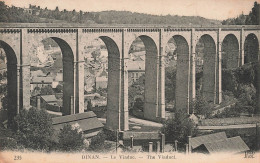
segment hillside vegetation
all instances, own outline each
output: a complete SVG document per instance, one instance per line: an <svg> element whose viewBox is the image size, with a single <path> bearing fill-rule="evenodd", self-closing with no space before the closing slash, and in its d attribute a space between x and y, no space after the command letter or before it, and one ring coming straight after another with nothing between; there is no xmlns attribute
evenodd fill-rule
<svg viewBox="0 0 260 163"><path fill-rule="evenodd" d="M216 20L207 19L202 17L194 16L183 16L171 15L163 16L146 14L129 12L130 11L113 11L91 12L86 12L80 11L78 12L74 10L72 11L68 11L65 9L60 11L57 6L55 10L51 10L47 8L42 8L39 6L30 5L28 9L19 8L14 6L6 6L4 1L0 1L0 22L15 23L73 23L96 24L158 24L181 25L212 25L221 24L220 21ZM30 9L31 13L28 12Z"/></svg>

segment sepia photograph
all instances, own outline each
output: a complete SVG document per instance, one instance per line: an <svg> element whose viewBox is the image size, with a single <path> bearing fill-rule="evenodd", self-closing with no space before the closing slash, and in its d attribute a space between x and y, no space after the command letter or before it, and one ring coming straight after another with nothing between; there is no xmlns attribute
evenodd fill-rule
<svg viewBox="0 0 260 163"><path fill-rule="evenodd" d="M143 162L178 162L199 163L203 162L222 163L260 163L260 0L254 0L54 0L0 0L0 163L72 163L83 163L87 162L104 163L118 162L122 163Z"/></svg>

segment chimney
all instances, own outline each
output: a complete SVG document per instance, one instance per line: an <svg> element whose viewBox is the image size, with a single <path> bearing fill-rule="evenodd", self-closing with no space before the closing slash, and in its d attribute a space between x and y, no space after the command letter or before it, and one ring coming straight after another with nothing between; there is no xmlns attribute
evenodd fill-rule
<svg viewBox="0 0 260 163"><path fill-rule="evenodd" d="M74 96L71 96L71 114L75 114L74 105Z"/></svg>
<svg viewBox="0 0 260 163"><path fill-rule="evenodd" d="M149 142L149 153L152 153L153 151L153 142Z"/></svg>
<svg viewBox="0 0 260 163"><path fill-rule="evenodd" d="M257 142L256 146L256 150L260 150L260 141L259 136L260 130L259 129L259 125L260 124L256 123L256 142Z"/></svg>
<svg viewBox="0 0 260 163"><path fill-rule="evenodd" d="M189 147L188 146L190 145L186 144L185 143L186 149L186 154L189 154Z"/></svg>
<svg viewBox="0 0 260 163"><path fill-rule="evenodd" d="M175 152L178 152L178 142L179 141L175 140Z"/></svg>
<svg viewBox="0 0 260 163"><path fill-rule="evenodd" d="M188 152L191 153L192 152L191 149L191 136L188 136Z"/></svg>
<svg viewBox="0 0 260 163"><path fill-rule="evenodd" d="M165 143L165 136L162 132L161 134L161 152L164 153Z"/></svg>
<svg viewBox="0 0 260 163"><path fill-rule="evenodd" d="M134 139L132 135L130 138L131 141L130 148L133 148Z"/></svg>
<svg viewBox="0 0 260 163"><path fill-rule="evenodd" d="M157 153L160 153L160 141L157 141Z"/></svg>

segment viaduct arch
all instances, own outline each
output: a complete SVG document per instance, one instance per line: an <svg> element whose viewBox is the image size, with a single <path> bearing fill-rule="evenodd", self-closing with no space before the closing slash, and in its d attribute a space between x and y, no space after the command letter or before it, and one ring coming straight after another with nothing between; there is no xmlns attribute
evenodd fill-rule
<svg viewBox="0 0 260 163"><path fill-rule="evenodd" d="M259 41L251 41L254 40L259 40L260 36L259 26L231 26L209 27L181 27L159 26L145 27L131 26L118 26L114 27L108 26L98 27L84 26L76 27L72 25L42 25L36 24L11 26L13 25L3 24L0 29L0 34L1 46L5 41L9 46L4 49L11 52L11 48L17 59L17 73L13 76L16 76L17 86L14 98L17 98L17 110L30 107L30 64L29 60L31 47L45 38L52 38L60 45L64 57L65 71L70 73L65 73L64 79L68 78L68 90L63 90L68 92L68 98L71 103L64 103L66 109L62 110L64 114L72 114L84 112L84 74L84 61L83 50L85 45L94 38L101 38L107 46L109 57L109 78L108 84L109 90L107 123L106 127L113 130L118 129L122 131L128 130L128 74L127 70L128 56L128 52L132 42L138 37L142 39L145 45L147 53L146 68L146 81L149 81L146 87L145 103L145 114L147 119L157 121L165 118L165 86L164 61L165 55L164 50L166 44L172 36L177 44L177 53L179 60L177 63L177 78L176 103L179 109L187 109L189 113L189 103L196 98L196 48L200 39L205 47L204 56L202 91L204 96L210 101L217 103L221 103L222 99L222 79L221 74L222 66L222 58L228 57L228 63L223 63L223 66L230 68L242 65L250 60L259 60ZM251 49L253 49L253 56L249 55ZM260 108L258 103L258 113ZM232 48L228 47L232 44Z"/></svg>
<svg viewBox="0 0 260 163"><path fill-rule="evenodd" d="M0 41L0 47L2 47L4 49L7 60L7 102L7 108L8 122L9 126L12 122L13 121L13 117L20 111L16 108L19 108L19 102L18 98L20 97L18 87L19 89L19 72L17 72L17 58L15 53L11 46L5 42L1 40Z"/></svg>
<svg viewBox="0 0 260 163"><path fill-rule="evenodd" d="M239 59L240 61L239 52L239 44L238 40L234 34L228 34L224 39L222 45L222 68L229 69L237 68L239 65Z"/></svg>
<svg viewBox="0 0 260 163"><path fill-rule="evenodd" d="M196 46L196 54L198 59L198 57L202 58L202 62L200 66L202 73L202 86L201 93L202 95L207 101L216 103L215 102L216 97L216 84L215 86L216 75L215 71L217 71L216 64L216 45L214 39L209 34L205 34L200 37L198 42ZM202 47L202 52L203 53L199 54L199 49L198 44L200 43L203 48ZM195 66L199 66L198 64Z"/></svg>
<svg viewBox="0 0 260 163"><path fill-rule="evenodd" d="M188 104L189 104L188 98L189 90L187 86L188 86L189 82L189 75L188 77L189 71L189 62L189 46L187 41L183 36L179 35L175 35L171 37L174 39L174 40L176 44L176 53L177 57L176 76L176 89L174 93L175 94L176 108L184 109L188 108Z"/></svg>

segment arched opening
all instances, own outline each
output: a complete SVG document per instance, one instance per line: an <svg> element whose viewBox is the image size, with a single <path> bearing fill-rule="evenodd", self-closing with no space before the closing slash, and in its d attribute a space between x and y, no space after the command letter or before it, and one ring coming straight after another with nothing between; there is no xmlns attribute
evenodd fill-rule
<svg viewBox="0 0 260 163"><path fill-rule="evenodd" d="M244 45L244 64L248 63L257 62L259 61L259 43L257 38L255 34L250 34L246 37Z"/></svg>
<svg viewBox="0 0 260 163"><path fill-rule="evenodd" d="M120 92L121 86L120 88L121 82L120 84L121 74L120 53L118 47L114 41L110 38L105 36L101 36L100 38L105 44L107 48L108 54L108 68L107 97L107 120L106 125L109 126L114 129L116 128L122 130L124 130L124 109L121 105L120 107L121 101ZM115 123L114 119L119 119L119 123Z"/></svg>
<svg viewBox="0 0 260 163"><path fill-rule="evenodd" d="M84 81L85 89L85 106L86 111L94 111L98 117L102 118L106 118L106 127L113 130L116 129L124 130L124 121L129 119L124 119L124 109L121 104L121 82L120 54L119 49L115 42L110 38L106 36L100 36L100 37L90 41L88 45L84 47L85 55L84 54L85 62L85 83Z"/></svg>
<svg viewBox="0 0 260 163"><path fill-rule="evenodd" d="M256 101L257 102L252 105L256 105L254 113L260 113L260 60L259 45L259 41L255 34L251 33L252 34L247 35L244 45L244 61L245 67L244 65L244 70L251 71L255 71L255 76L251 74L247 77L252 80L246 83L248 87L250 87L256 90L255 95Z"/></svg>
<svg viewBox="0 0 260 163"><path fill-rule="evenodd" d="M235 97L234 96L233 91L234 93L233 86L233 82L230 75L236 68L238 68L240 60L241 60L239 56L240 56L239 51L239 44L237 39L235 35L231 34L228 34L224 39L221 47L222 53L221 73L222 77L221 76L222 82L221 80L222 88L222 100L226 102L231 103L230 101L233 101Z"/></svg>
<svg viewBox="0 0 260 163"><path fill-rule="evenodd" d="M143 118L144 114L144 106L145 98L144 100L145 92L145 63L146 55L145 46L142 40L138 37L132 43L128 52L129 60L127 64L128 74L128 102L129 112L130 116L134 116L136 117Z"/></svg>
<svg viewBox="0 0 260 163"><path fill-rule="evenodd" d="M56 37L50 37L52 38L47 38L41 41L42 44L36 47L33 47L33 51L31 55L31 105L37 106L37 96L41 95L42 100L41 107L51 111L60 112L64 115L68 115L80 112L79 111L78 108L74 103L76 97L74 97L74 59L72 50L66 41Z"/></svg>
<svg viewBox="0 0 260 163"><path fill-rule="evenodd" d="M165 68L165 91L166 109L169 110L174 109L172 108L179 109L187 109L188 107L188 90L189 58L189 49L188 44L186 40L183 36L177 35L175 35L168 41L166 49Z"/></svg>
<svg viewBox="0 0 260 163"><path fill-rule="evenodd" d="M224 39L222 45L222 69L230 69L237 68L239 63L239 44L237 38L232 34L228 34Z"/></svg>
<svg viewBox="0 0 260 163"><path fill-rule="evenodd" d="M85 62L84 69L84 93L85 97L84 101L85 107L85 111L95 110L95 107L106 107L107 105L107 98L108 68L108 53L107 48L104 42L99 38L92 40L88 45L84 46L84 58ZM98 104L95 103L98 101L102 101L102 103ZM104 116L103 114L102 117Z"/></svg>
<svg viewBox="0 0 260 163"><path fill-rule="evenodd" d="M105 44L107 48L108 54L108 81L107 86L108 84L107 95L108 99L107 100L107 120L106 125L111 127L114 129L116 128L120 130L125 130L125 120L129 121L127 120L129 119L124 117L129 115L127 110L127 115L124 115L125 111L123 106L121 102L122 102L121 95L121 89L122 89L120 81L121 77L121 71L120 54L119 49L116 43L110 38L105 36L101 36L100 38ZM114 119L119 119L119 123L115 123ZM128 125L127 128L128 130Z"/></svg>
<svg viewBox="0 0 260 163"><path fill-rule="evenodd" d="M210 35L204 34L206 35L201 36L201 37L198 42L195 49L196 53L196 91L197 95L201 95L203 98L209 102L214 102L215 98L215 90L216 92L215 85L215 81L216 53L216 45L213 39Z"/></svg>
<svg viewBox="0 0 260 163"><path fill-rule="evenodd" d="M130 96L134 97L132 99L139 99L138 103L140 103L140 99L143 99L143 109L138 109L139 111L144 113L139 114L139 117L143 117L150 120L158 120L157 117L159 116L158 105L158 71L159 67L158 62L158 50L156 45L152 38L145 35L141 35L132 42L129 52L128 74L129 76L129 87L135 87L135 89L129 88L129 100L130 106L131 104ZM135 92L132 90L138 90L138 92ZM135 98L135 96L139 96L139 98ZM130 92L131 90L134 92ZM137 101L133 101L134 103Z"/></svg>
<svg viewBox="0 0 260 163"><path fill-rule="evenodd" d="M0 70L1 78L0 82L1 86L1 95L0 93L1 99L1 105L2 103L1 113L3 113L1 120L5 120L6 117L8 120L8 124L11 124L15 115L19 112L18 109L18 98L19 98L17 93L19 88L17 88L17 58L15 53L13 49L6 42L2 41L0 41L0 49L4 50L1 50L0 63L1 68ZM7 112L7 116L4 116L5 112Z"/></svg>

